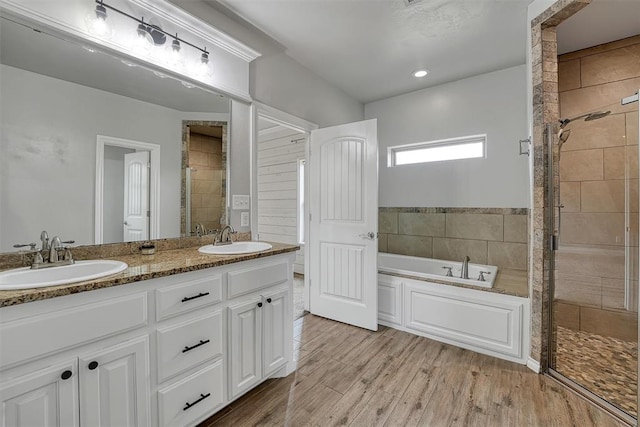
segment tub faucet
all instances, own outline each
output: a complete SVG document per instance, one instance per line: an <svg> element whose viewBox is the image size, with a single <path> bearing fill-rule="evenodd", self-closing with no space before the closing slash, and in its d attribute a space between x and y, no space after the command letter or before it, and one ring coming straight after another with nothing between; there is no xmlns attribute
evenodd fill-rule
<svg viewBox="0 0 640 427"><path fill-rule="evenodd" d="M468 264L470 260L470 257L466 255L462 262L461 274L461 278L464 279L469 279L468 270Z"/></svg>

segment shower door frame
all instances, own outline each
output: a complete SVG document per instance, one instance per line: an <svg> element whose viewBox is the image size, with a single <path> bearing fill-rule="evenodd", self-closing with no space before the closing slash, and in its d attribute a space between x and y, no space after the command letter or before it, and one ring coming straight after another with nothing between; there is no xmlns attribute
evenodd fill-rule
<svg viewBox="0 0 640 427"><path fill-rule="evenodd" d="M558 125L547 123L544 132L544 137L547 150L547 195L548 205L546 222L549 232L549 254L548 261L549 297L547 335L547 356L544 367L547 374L564 385L591 401L616 417L631 425L639 426L639 419L632 416L582 385L558 372L555 368L555 356L556 338L554 324L555 267L555 256L558 249L560 214L561 204L559 198L559 161L560 149L557 136L558 132ZM635 94L621 100L621 105L627 105L638 101L640 89ZM636 322L640 325L640 291L637 296L639 309L636 313ZM637 389L637 410L640 416L640 387ZM640 136L640 107L637 112L639 120L638 131ZM638 374L640 378L640 358L637 357ZM638 330L638 343L640 343L640 326ZM636 261L640 264L640 252ZM638 150L639 161L640 165L640 150ZM637 144L640 148L640 139Z"/></svg>

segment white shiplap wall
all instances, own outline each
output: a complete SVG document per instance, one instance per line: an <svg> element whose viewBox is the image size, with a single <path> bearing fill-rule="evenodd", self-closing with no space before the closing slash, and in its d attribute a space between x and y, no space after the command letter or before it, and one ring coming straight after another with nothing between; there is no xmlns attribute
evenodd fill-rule
<svg viewBox="0 0 640 427"><path fill-rule="evenodd" d="M292 244L298 244L298 161L305 158L305 135L290 129L282 127L277 127L260 132L258 140L258 231L259 239L269 241ZM296 273L304 274L304 251L297 251L294 267Z"/></svg>

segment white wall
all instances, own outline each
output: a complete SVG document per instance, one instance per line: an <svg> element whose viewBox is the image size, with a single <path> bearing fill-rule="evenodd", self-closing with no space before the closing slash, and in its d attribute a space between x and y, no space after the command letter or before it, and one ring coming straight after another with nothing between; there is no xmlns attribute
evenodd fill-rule
<svg viewBox="0 0 640 427"><path fill-rule="evenodd" d="M161 210L160 221L161 237L177 237L180 233L181 123L182 119L201 120L228 120L228 114L186 113L33 73L2 65L0 69L0 117L1 121L0 152L1 198L0 251L12 251L11 244L37 240L41 230L46 229L51 236L60 235L63 239L74 239L79 244L92 244L94 240L94 199L96 134L159 144L161 148Z"/></svg>
<svg viewBox="0 0 640 427"><path fill-rule="evenodd" d="M125 148L105 145L104 150L104 161L103 214L103 242L108 243L121 242L123 238L124 186L124 158L125 154L133 153L136 150Z"/></svg>
<svg viewBox="0 0 640 427"><path fill-rule="evenodd" d="M365 105L365 118L378 118L378 131L380 159L379 176L379 205L387 207L399 206L418 207L503 207L516 208L529 207L529 184L528 157L518 155L518 140L527 137L526 78L526 66L522 65L370 103ZM391 168L387 168L387 147L397 145L458 137L487 133L487 158L412 165Z"/></svg>
<svg viewBox="0 0 640 427"><path fill-rule="evenodd" d="M253 98L260 102L316 124L320 127L326 127L339 124L364 120L364 108L362 104L328 83L283 53L271 55L264 55L250 64L251 92Z"/></svg>

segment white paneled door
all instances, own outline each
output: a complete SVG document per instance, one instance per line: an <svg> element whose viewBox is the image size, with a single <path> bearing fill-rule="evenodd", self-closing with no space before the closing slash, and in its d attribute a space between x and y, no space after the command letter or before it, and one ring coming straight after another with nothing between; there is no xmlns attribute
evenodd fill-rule
<svg viewBox="0 0 640 427"><path fill-rule="evenodd" d="M315 130L311 132L310 155L310 224L309 233L310 309L311 313L371 330L377 330L377 240L378 218L378 164L377 119Z"/></svg>
<svg viewBox="0 0 640 427"><path fill-rule="evenodd" d="M123 238L124 242L144 240L149 239L149 152L145 151L140 151L133 153L125 154L124 163L124 207Z"/></svg>

